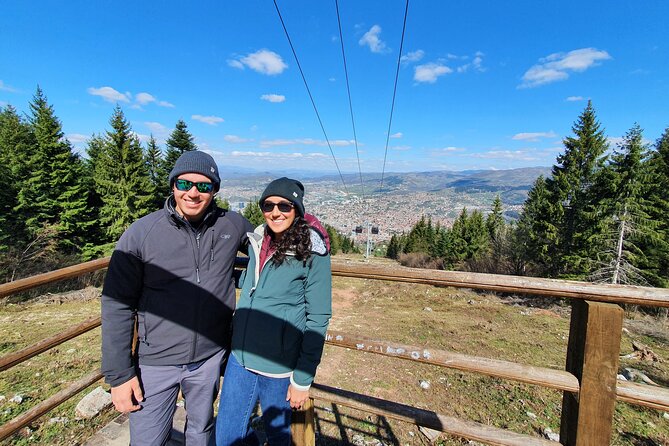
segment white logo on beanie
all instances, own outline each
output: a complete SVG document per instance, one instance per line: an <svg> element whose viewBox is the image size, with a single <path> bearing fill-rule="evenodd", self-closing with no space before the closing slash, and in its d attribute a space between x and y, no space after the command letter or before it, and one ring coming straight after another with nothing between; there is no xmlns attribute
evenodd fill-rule
<svg viewBox="0 0 669 446"><path fill-rule="evenodd" d="M295 192L293 192L292 194L296 199L298 196L299 195Z"/></svg>
<svg viewBox="0 0 669 446"><path fill-rule="evenodd" d="M213 174L215 171L214 167L210 167L210 170Z"/></svg>

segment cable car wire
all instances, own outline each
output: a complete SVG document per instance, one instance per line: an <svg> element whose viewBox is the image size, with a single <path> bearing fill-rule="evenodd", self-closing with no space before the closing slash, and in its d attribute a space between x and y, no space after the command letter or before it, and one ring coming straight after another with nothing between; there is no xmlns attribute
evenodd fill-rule
<svg viewBox="0 0 669 446"><path fill-rule="evenodd" d="M409 0L406 0L406 4L401 39L398 55L396 72L393 92L390 115L387 133L384 156L379 192L382 192L387 156L390 134L394 109L397 87L399 73L406 26L407 15L408 15Z"/></svg>
<svg viewBox="0 0 669 446"><path fill-rule="evenodd" d="M358 145L358 141L354 117L352 102L346 57L345 53L342 29L339 9L338 0L335 0L335 4L337 16L343 63L345 75L351 121L354 139L355 149L358 167L361 186L361 195L363 203L365 202L365 198L364 183L362 175Z"/></svg>
<svg viewBox="0 0 669 446"><path fill-rule="evenodd" d="M338 164L330 142L320 116L303 71L296 52L293 45L276 0L273 0L276 10L283 28L300 73L313 107L324 136L332 156L341 180L346 194L349 195L344 181L343 176Z"/></svg>

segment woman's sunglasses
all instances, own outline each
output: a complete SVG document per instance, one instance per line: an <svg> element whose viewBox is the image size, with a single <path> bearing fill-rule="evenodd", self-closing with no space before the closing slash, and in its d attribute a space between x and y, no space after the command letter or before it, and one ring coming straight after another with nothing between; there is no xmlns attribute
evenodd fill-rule
<svg viewBox="0 0 669 446"><path fill-rule="evenodd" d="M270 201L263 201L260 206L262 211L266 213L272 212L275 206L276 206L281 213L289 213L294 207L293 203L288 202L284 202L274 203Z"/></svg>

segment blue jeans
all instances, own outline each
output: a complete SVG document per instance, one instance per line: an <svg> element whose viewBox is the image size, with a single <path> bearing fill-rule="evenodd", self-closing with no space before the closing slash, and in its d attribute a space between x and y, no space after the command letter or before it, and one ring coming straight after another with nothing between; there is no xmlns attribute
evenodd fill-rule
<svg viewBox="0 0 669 446"><path fill-rule="evenodd" d="M289 446L291 442L291 417L292 411L286 397L290 382L290 378L270 378L249 371L239 364L232 353L228 360L224 376L215 431L217 446L239 445L258 445L258 439L249 425L249 419L257 401L260 400L260 405L262 412L262 418L269 446Z"/></svg>

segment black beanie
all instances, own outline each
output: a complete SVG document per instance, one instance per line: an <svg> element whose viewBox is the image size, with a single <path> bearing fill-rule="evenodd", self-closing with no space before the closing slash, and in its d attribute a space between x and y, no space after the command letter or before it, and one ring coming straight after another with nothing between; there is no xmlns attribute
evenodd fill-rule
<svg viewBox="0 0 669 446"><path fill-rule="evenodd" d="M220 186L220 179L217 165L212 156L204 152L196 150L184 152L177 160L169 175L169 185L172 190L175 181L179 175L187 173L195 173L203 175L209 178L214 183L214 191L218 191Z"/></svg>
<svg viewBox="0 0 669 446"><path fill-rule="evenodd" d="M274 196L278 196L287 199L293 203L300 216L304 217L305 211L303 202L304 192L304 186L300 181L292 179L286 177L282 177L269 183L260 197L259 204L262 204L267 197Z"/></svg>

